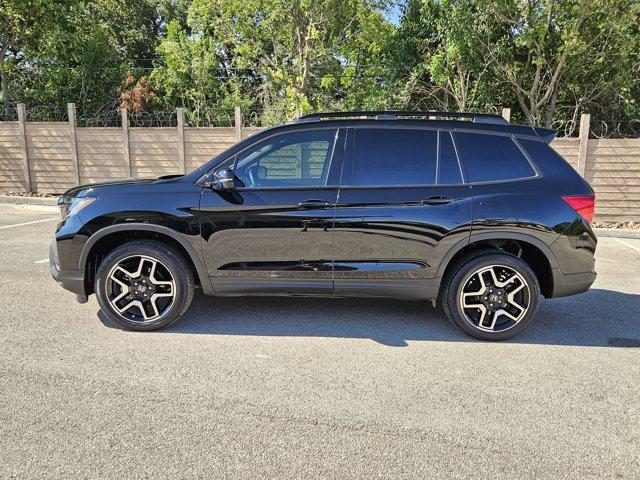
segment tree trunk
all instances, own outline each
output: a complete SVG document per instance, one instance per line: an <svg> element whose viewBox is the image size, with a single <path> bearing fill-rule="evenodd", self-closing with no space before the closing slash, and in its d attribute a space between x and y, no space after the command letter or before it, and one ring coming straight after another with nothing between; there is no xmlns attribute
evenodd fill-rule
<svg viewBox="0 0 640 480"><path fill-rule="evenodd" d="M3 117L5 121L10 121L10 103L9 92L8 88L9 84L8 74L4 70L3 68L0 68L0 90L2 94L3 102Z"/></svg>

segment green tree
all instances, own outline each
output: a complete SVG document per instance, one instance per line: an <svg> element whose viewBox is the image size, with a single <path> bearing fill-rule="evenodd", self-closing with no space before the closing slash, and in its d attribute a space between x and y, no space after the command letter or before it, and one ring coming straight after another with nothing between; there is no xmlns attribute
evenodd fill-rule
<svg viewBox="0 0 640 480"><path fill-rule="evenodd" d="M11 109L11 92L10 83L20 65L26 58L25 49L38 44L41 39L45 38L51 24L55 24L61 16L60 11L64 9L64 2L48 0L0 0L0 92L3 103L3 115L6 120L10 119Z"/></svg>
<svg viewBox="0 0 640 480"><path fill-rule="evenodd" d="M493 15L477 3L469 0L444 0L432 3L432 9L437 19L435 27L438 49L432 52L425 51L427 68L435 85L445 93L445 98L452 98L458 111L470 109L485 109L491 106L495 98L494 80L495 76L494 64L486 53L482 51L483 46L493 46L498 35L498 31Z"/></svg>
<svg viewBox="0 0 640 480"><path fill-rule="evenodd" d="M260 110L262 122L269 123L288 118L298 113L327 108L338 108L346 103L358 103L366 96L361 93L371 87L376 76L368 70L392 28L373 3L365 0L291 0L195 0L190 8L186 27L171 26L167 39L158 47L164 63L153 74L154 85L173 102L180 96L200 111L210 102L224 107L228 98L252 110Z"/></svg>
<svg viewBox="0 0 640 480"><path fill-rule="evenodd" d="M570 82L576 96L575 105L580 106L586 98L596 98L614 83L620 80L618 75L628 68L631 59L629 45L631 30L639 21L638 13L640 4L634 0L483 0L484 7L502 23L503 36L497 44L484 43L484 57L495 64L502 77L509 85L527 121L532 124L551 125L560 98L568 99L566 88ZM603 75L610 77L603 81Z"/></svg>
<svg viewBox="0 0 640 480"><path fill-rule="evenodd" d="M165 0L137 0L132 2L121 0L76 0L55 8L48 6L47 12L54 11L47 19L39 34L23 42L18 55L19 62L13 62L13 76L12 88L15 98L30 105L30 119L59 120L65 113L67 102L76 102L80 122L92 124L109 124L118 120L119 89L131 71L137 77L149 74L155 64L156 48L166 31L166 20L187 16L182 3Z"/></svg>
<svg viewBox="0 0 640 480"><path fill-rule="evenodd" d="M406 5L400 27L392 44L397 55L396 64L399 71L404 73L400 78L398 92L406 107L443 110L456 109L462 111L471 109L484 110L494 105L499 88L495 81L494 63L484 53L484 46L492 44L500 34L499 26L492 15L478 2L470 0L410 0Z"/></svg>

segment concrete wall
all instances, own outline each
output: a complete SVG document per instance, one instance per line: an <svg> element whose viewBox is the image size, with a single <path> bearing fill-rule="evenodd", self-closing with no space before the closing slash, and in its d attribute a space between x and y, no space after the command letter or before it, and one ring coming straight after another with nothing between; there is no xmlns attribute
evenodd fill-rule
<svg viewBox="0 0 640 480"><path fill-rule="evenodd" d="M151 128L129 127L124 113L122 128L90 128L76 127L74 111L70 105L70 122L27 122L24 107L19 108L19 122L0 122L0 191L29 191L41 193L61 193L75 185L130 177L147 178L192 170L240 140L259 130L243 128L240 120L235 127L185 127L182 112L178 111L178 127L157 127ZM596 192L596 219L600 221L640 221L640 139L588 139L589 120L588 115L582 118L580 138L558 138L552 142L552 147L559 153L592 185Z"/></svg>

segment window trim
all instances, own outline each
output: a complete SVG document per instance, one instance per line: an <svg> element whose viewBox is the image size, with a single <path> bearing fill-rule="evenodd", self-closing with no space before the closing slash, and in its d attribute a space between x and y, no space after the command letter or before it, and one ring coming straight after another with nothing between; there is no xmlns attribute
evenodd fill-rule
<svg viewBox="0 0 640 480"><path fill-rule="evenodd" d="M385 125L380 127L364 126L351 126L347 128L345 151L345 157L350 148L353 152L353 140L352 131L358 129L389 129L430 130L439 133L449 133L452 141L461 176L462 183L444 184L438 182L438 177L435 184L413 184L391 185L342 185L342 177L345 162L343 158L342 170L340 176L340 188L360 189L367 188L418 188L451 187L497 184L519 182L540 179L544 176L531 157L518 140L519 138L536 141L540 141L539 137L524 135L516 135L509 133L486 130L473 130L462 128L440 128L433 126L417 126L413 127ZM466 166L456 140L456 133L468 133L482 135L488 135L504 137L509 137L515 144L529 164L534 172L532 176L498 180L490 180L479 182L470 182L467 175ZM440 157L440 140L438 135L437 147L438 151L437 160L437 173L439 173Z"/></svg>
<svg viewBox="0 0 640 480"><path fill-rule="evenodd" d="M464 126L449 128L432 125L413 125L409 128L401 125L367 126L363 125L345 126L324 126L316 124L290 130L277 132L263 138L257 142L252 143L241 150L221 160L204 173L196 183L201 186L207 177L217 170L221 164L261 142L277 136L297 132L324 130L337 130L329 165L329 173L327 180L331 175L331 169L337 159L340 163L337 182L335 185L295 186L260 187L237 187L237 191L321 189L344 188L360 189L365 188L402 188L453 187L496 184L528 181L543 178L544 176L524 147L519 143L519 139L542 142L539 136L532 135L507 133L488 130L473 130L464 128ZM448 184L404 184L400 186L386 185L342 185L342 178L346 155L350 147L351 136L352 131L361 128L427 130L450 133L462 178L462 183ZM510 137L525 157L536 174L534 176L500 180L491 180L480 182L469 182L466 173L466 167L456 141L456 133L466 133ZM439 166L440 156L439 150L437 160ZM342 145L338 146L342 134Z"/></svg>

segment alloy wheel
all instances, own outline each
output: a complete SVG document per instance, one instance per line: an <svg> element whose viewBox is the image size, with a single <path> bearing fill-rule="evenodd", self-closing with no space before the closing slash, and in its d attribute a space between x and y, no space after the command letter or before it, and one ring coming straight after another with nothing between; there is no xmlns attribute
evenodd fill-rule
<svg viewBox="0 0 640 480"><path fill-rule="evenodd" d="M157 259L146 255L131 255L117 262L110 270L105 285L107 301L116 313L127 321L139 323L148 323L157 321L169 311L175 299L176 291L176 286L173 276L167 267Z"/></svg>
<svg viewBox="0 0 640 480"><path fill-rule="evenodd" d="M459 304L465 319L474 327L484 331L493 332L503 332L516 326L525 316L529 308L531 301L530 287L524 277L513 268L503 265L489 265L481 268L468 275L463 283L463 287L459 296Z"/></svg>

